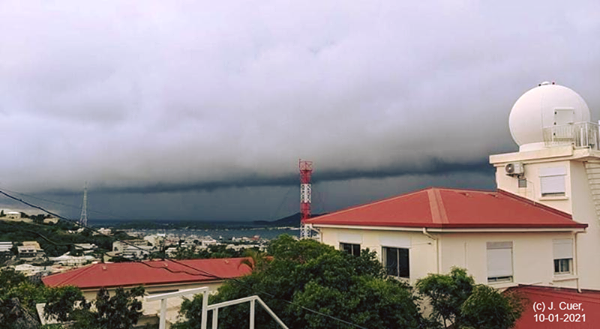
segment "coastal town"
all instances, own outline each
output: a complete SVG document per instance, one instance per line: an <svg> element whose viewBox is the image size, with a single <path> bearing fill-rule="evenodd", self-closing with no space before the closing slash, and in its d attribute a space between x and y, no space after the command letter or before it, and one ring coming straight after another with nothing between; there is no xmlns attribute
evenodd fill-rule
<svg viewBox="0 0 600 329"><path fill-rule="evenodd" d="M193 231L185 233L172 230L166 230L162 233L149 232L142 229L131 229L119 230L118 236L114 236L115 229L107 228L90 228L88 233L84 233L86 228L64 222L69 229L61 230L61 234L92 241L97 237L105 237L115 241L110 244L102 246L92 243L74 243L69 246L70 250L60 255L55 255L54 245L50 244L52 250L44 250L39 241L0 241L0 268L12 268L16 271L30 277L34 276L39 278L48 275L67 271L91 264L156 259L167 257L173 258L186 252L188 257L202 257L198 254L204 251L204 258L210 258L212 252L234 256L241 256L245 250L250 249L264 251L269 240L253 234L253 230L245 230L246 236L224 238L220 235L215 238L203 234L204 230ZM41 227L56 228L61 219L48 215L29 215L24 212L4 210L0 213L0 225L13 225L13 227L4 227L4 230L25 230L31 232ZM39 232L38 239L43 243L48 241Z"/></svg>

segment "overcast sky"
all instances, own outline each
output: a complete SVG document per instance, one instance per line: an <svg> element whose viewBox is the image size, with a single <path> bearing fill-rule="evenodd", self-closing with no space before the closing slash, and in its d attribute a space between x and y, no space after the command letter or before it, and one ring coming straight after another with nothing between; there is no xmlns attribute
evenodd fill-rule
<svg viewBox="0 0 600 329"><path fill-rule="evenodd" d="M85 180L89 185L89 208L121 218L227 220L275 219L299 211L298 158L315 161L313 208L321 213L429 186L495 189L493 171L487 160L490 154L517 151L508 129L508 113L519 96L545 79L575 89L588 102L594 120L599 120L600 94L600 2L594 1L120 1L0 1L0 110L1 134L0 189L25 193L75 206L69 207L32 198L26 199L77 219ZM109 218L90 211L90 218Z"/></svg>

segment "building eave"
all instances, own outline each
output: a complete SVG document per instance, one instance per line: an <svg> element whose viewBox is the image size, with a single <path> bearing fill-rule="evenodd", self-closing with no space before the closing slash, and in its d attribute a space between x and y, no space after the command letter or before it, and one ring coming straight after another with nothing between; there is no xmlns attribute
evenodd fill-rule
<svg viewBox="0 0 600 329"><path fill-rule="evenodd" d="M443 233L477 233L488 232L492 233L497 232L525 233L534 232L586 232L585 227L464 227L460 228L454 227L445 227L445 228L421 226L417 227L401 226L364 226L350 225L328 224L312 224L313 227L318 228L356 229L359 230L390 231L422 232L424 227L428 232Z"/></svg>

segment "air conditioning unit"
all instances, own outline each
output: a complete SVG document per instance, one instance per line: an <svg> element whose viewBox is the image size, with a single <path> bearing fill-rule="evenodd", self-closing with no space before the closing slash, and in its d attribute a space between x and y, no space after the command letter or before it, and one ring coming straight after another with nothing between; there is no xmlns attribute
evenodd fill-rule
<svg viewBox="0 0 600 329"><path fill-rule="evenodd" d="M513 163L508 163L505 167L505 171L507 175L512 176L519 176L524 174L524 167L523 163L519 162L511 162Z"/></svg>

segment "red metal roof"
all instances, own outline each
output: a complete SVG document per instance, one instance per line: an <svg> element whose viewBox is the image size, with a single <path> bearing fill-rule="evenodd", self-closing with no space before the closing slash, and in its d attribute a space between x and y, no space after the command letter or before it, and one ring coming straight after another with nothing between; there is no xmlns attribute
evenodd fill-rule
<svg viewBox="0 0 600 329"><path fill-rule="evenodd" d="M517 321L514 328L518 329L541 328L598 328L600 323L600 291L596 290L583 290L580 294L576 289L534 286L520 286L508 289L508 291L517 291L521 296L526 298L526 302L525 311ZM553 310L549 309L551 306Z"/></svg>
<svg viewBox="0 0 600 329"><path fill-rule="evenodd" d="M588 225L573 221L571 215L501 190L494 192L488 191L435 188L429 188L424 190L398 196L368 204L354 207L307 220L305 223L337 225L404 227L446 228L583 228Z"/></svg>
<svg viewBox="0 0 600 329"><path fill-rule="evenodd" d="M176 261L181 264L168 260L162 261L129 262L123 263L107 263L95 264L63 273L51 275L42 279L45 285L52 287L69 285L78 287L82 289L109 287L148 285L210 281L235 278L250 274L251 270L247 265L240 263L244 258L225 258L221 259L206 259L184 260Z"/></svg>

